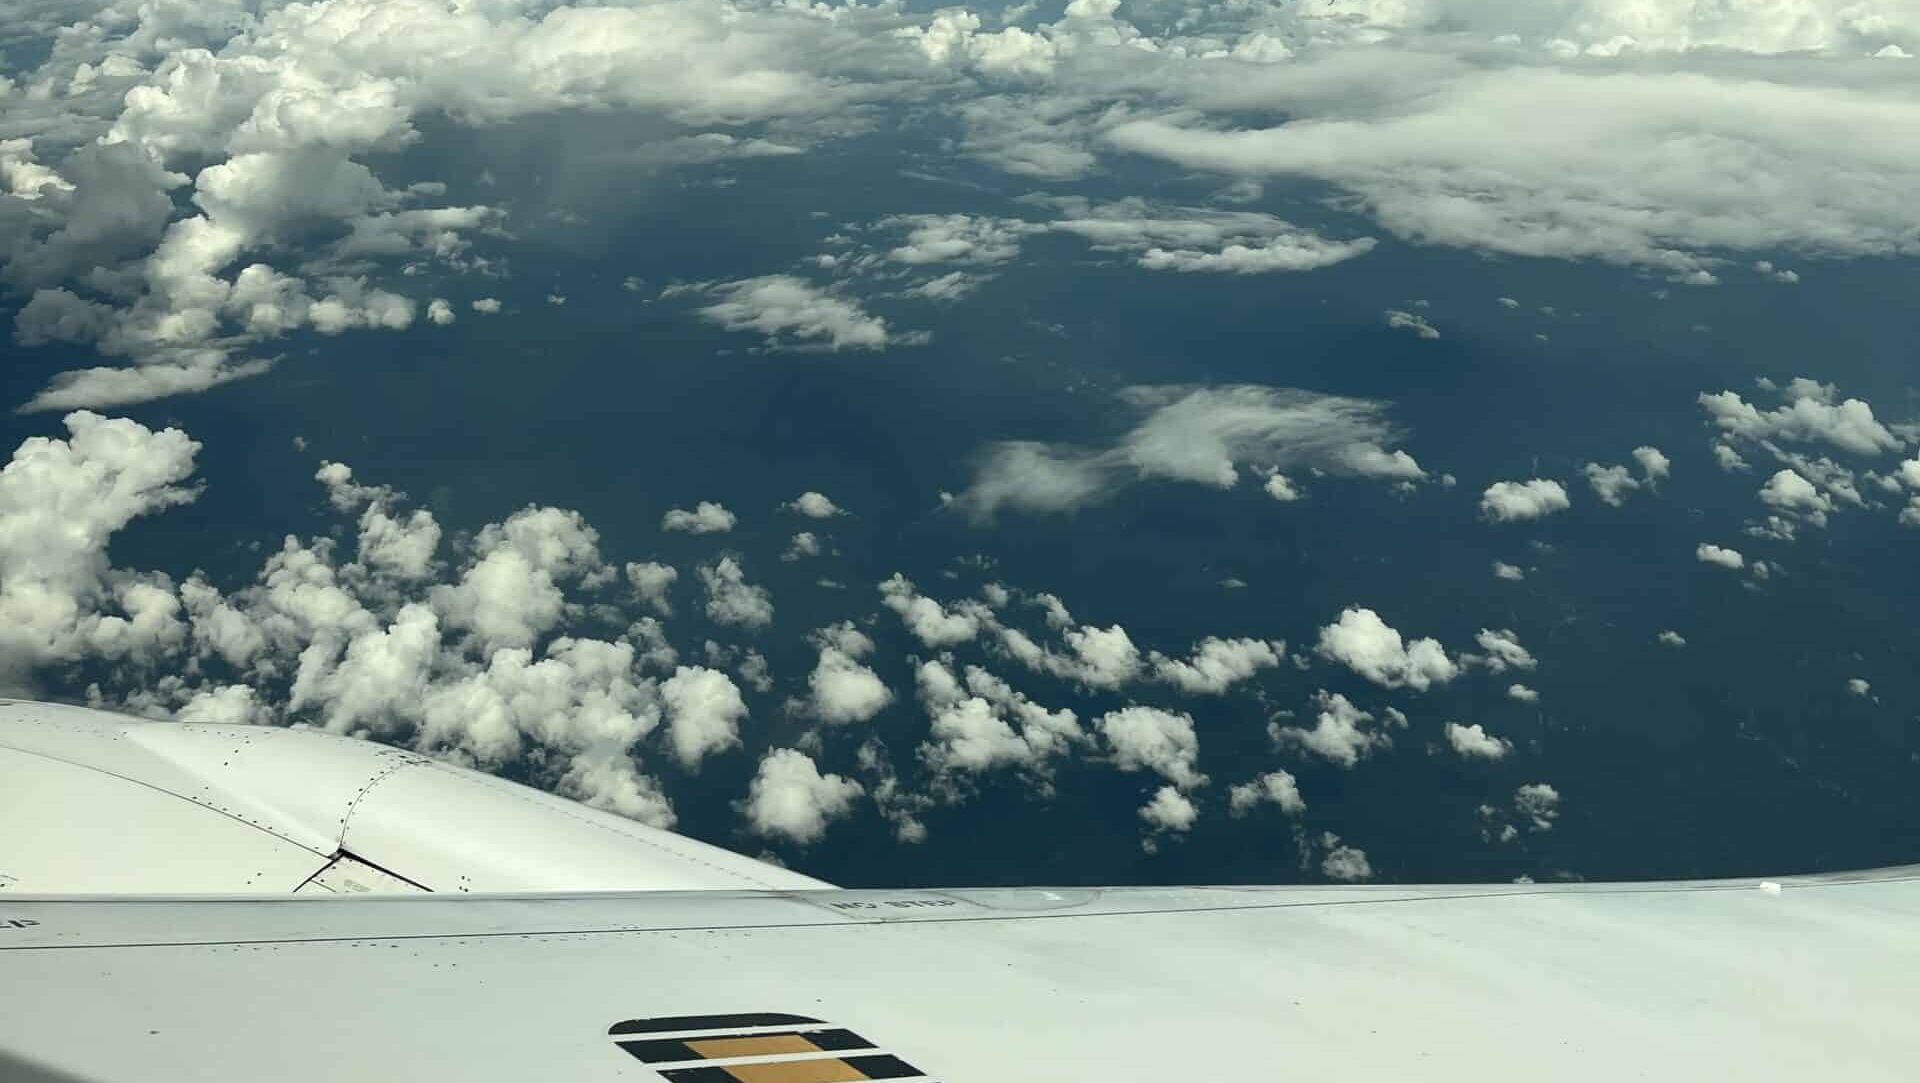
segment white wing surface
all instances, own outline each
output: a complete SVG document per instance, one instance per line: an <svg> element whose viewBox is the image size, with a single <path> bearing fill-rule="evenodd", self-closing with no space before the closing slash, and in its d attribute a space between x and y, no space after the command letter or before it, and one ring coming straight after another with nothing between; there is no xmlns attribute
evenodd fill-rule
<svg viewBox="0 0 1920 1083"><path fill-rule="evenodd" d="M868 1078L990 1083L1212 1080L1796 1079L1913 1080L1920 1063L1920 868L1765 881L1556 886L837 890L758 862L411 755L318 734L131 722L64 708L12 704L0 721L0 1078L4 1083L451 1080L474 1083L623 1080L677 1083L851 1083ZM672 889L549 891L552 886Z"/></svg>

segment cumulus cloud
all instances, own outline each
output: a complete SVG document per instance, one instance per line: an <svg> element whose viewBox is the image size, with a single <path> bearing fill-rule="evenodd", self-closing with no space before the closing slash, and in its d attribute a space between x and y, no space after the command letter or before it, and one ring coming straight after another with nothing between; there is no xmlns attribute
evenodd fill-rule
<svg viewBox="0 0 1920 1083"><path fill-rule="evenodd" d="M978 604L964 602L951 609L930 598L919 594L911 581L897 573L879 585L883 605L897 613L906 627L923 645L932 648L941 648L972 640L979 634L985 612Z"/></svg>
<svg viewBox="0 0 1920 1083"><path fill-rule="evenodd" d="M1731 390L1701 394L1698 400L1716 429L1730 437L1757 443L1823 443L1853 454L1871 456L1901 448L1903 442L1876 418L1869 403L1853 397L1839 402L1835 387L1798 377L1780 392L1786 402L1772 410L1761 410Z"/></svg>
<svg viewBox="0 0 1920 1083"><path fill-rule="evenodd" d="M1544 783L1534 783L1521 786L1515 791L1513 803L1515 812L1526 819L1535 831L1550 831L1560 814L1561 796L1555 787Z"/></svg>
<svg viewBox="0 0 1920 1083"><path fill-rule="evenodd" d="M1401 434L1386 419L1384 403L1251 385L1218 387L1167 386L1126 388L1121 399L1144 416L1116 445L1102 450L1020 441L995 444L984 452L971 485L954 503L980 522L1007 508L1030 512L1068 511L1107 498L1126 485L1145 479L1164 479L1227 489L1237 484L1245 467L1267 476L1299 466L1339 476L1415 482L1427 474L1406 451L1387 449Z"/></svg>
<svg viewBox="0 0 1920 1083"><path fill-rule="evenodd" d="M1540 695L1538 691L1524 684L1514 683L1508 687L1507 694L1510 698L1523 703L1535 703L1539 701Z"/></svg>
<svg viewBox="0 0 1920 1083"><path fill-rule="evenodd" d="M1375 716L1358 708L1342 695L1321 690L1314 695L1317 713L1314 725L1310 728L1269 723L1268 730L1270 738L1283 747L1293 747L1321 757L1342 767L1352 768L1363 758L1375 751L1390 748L1392 743L1389 735L1372 725Z"/></svg>
<svg viewBox="0 0 1920 1083"><path fill-rule="evenodd" d="M771 275L734 281L677 286L664 291L662 297L703 296L711 300L697 310L703 318L729 331L760 333L767 348L775 350L877 350L893 345L909 345L927 342L926 333L899 334L890 330L885 319L868 313L855 301L791 275Z"/></svg>
<svg viewBox="0 0 1920 1083"><path fill-rule="evenodd" d="M1117 624L1105 629L1090 625L1069 629L1062 635L1067 650L1060 652L1040 645L1015 628L999 628L1001 650L1028 668L1073 681L1091 689L1110 690L1119 688L1136 678L1143 669L1140 652L1124 628Z"/></svg>
<svg viewBox="0 0 1920 1083"><path fill-rule="evenodd" d="M1189 694L1220 695L1234 684L1251 678L1261 670L1278 666L1285 653L1285 644L1247 638L1231 639L1207 637L1195 645L1192 655L1186 660L1172 658L1155 651L1149 657L1155 678L1175 686Z"/></svg>
<svg viewBox="0 0 1920 1083"><path fill-rule="evenodd" d="M736 524L738 518L722 505L715 502L701 501L691 511L678 508L671 509L662 516L661 530L697 534L722 533L731 531Z"/></svg>
<svg viewBox="0 0 1920 1083"><path fill-rule="evenodd" d="M1262 804L1270 803L1279 807L1284 814L1296 816L1305 811L1306 803L1300 793L1294 776L1282 769L1258 776L1250 781L1232 786L1229 791L1229 811L1236 817L1247 815Z"/></svg>
<svg viewBox="0 0 1920 1083"><path fill-rule="evenodd" d="M921 758L938 774L975 773L1010 766L1039 773L1049 761L1087 739L1071 709L1050 710L1037 704L979 666L966 667L964 683L943 661L922 662L915 679L932 721L929 740L920 747Z"/></svg>
<svg viewBox="0 0 1920 1083"><path fill-rule="evenodd" d="M805 845L820 841L832 821L846 817L866 791L859 782L834 774L822 775L812 757L794 748L775 748L764 756L739 809L753 833Z"/></svg>
<svg viewBox="0 0 1920 1083"><path fill-rule="evenodd" d="M681 666L660 686L672 752L683 766L694 768L708 755L739 745L739 723L749 713L738 687L724 673L703 667Z"/></svg>
<svg viewBox="0 0 1920 1083"><path fill-rule="evenodd" d="M1734 570L1738 570L1744 567L1746 562L1743 554L1738 551L1709 543L1701 543L1696 548L1696 557L1700 562Z"/></svg>
<svg viewBox="0 0 1920 1083"><path fill-rule="evenodd" d="M1388 310L1384 314L1387 325L1391 328L1407 331L1422 339L1431 340L1438 340L1441 336L1440 332L1429 323L1422 315L1402 310Z"/></svg>
<svg viewBox="0 0 1920 1083"><path fill-rule="evenodd" d="M1505 672L1509 669L1531 670L1537 667L1537 660L1519 641L1516 634L1510 630L1481 629L1474 639L1484 655L1462 655L1462 664L1477 664L1496 674Z"/></svg>
<svg viewBox="0 0 1920 1083"><path fill-rule="evenodd" d="M1405 641L1399 631L1386 624L1374 610L1360 607L1345 608L1336 621L1320 630L1316 651L1321 657L1340 663L1371 682L1389 688L1407 687L1419 691L1450 682L1459 673L1459 665L1447 655L1439 642L1428 637Z"/></svg>
<svg viewBox="0 0 1920 1083"><path fill-rule="evenodd" d="M1657 448L1643 445L1635 448L1632 453L1633 458L1641 467L1645 478L1649 483L1667 479L1670 475L1671 462L1667 456Z"/></svg>
<svg viewBox="0 0 1920 1083"><path fill-rule="evenodd" d="M1525 572L1521 567L1496 560L1492 566L1493 574L1499 579L1511 581L1519 581L1525 578Z"/></svg>
<svg viewBox="0 0 1920 1083"><path fill-rule="evenodd" d="M1757 494L1765 505L1818 526L1826 524L1827 515L1835 509L1834 500L1815 487L1813 483L1794 470L1782 469L1770 477Z"/></svg>
<svg viewBox="0 0 1920 1083"><path fill-rule="evenodd" d="M1849 678L1846 683L1846 687L1849 694L1863 698L1869 698L1871 694L1871 685L1867 680L1860 678Z"/></svg>
<svg viewBox="0 0 1920 1083"><path fill-rule="evenodd" d="M1657 642L1664 646L1679 648L1685 646L1687 641L1681 634L1672 630L1664 630L1657 635Z"/></svg>
<svg viewBox="0 0 1920 1083"><path fill-rule="evenodd" d="M1332 880L1340 882L1364 882L1373 879L1374 871L1365 852L1358 848L1343 844L1338 836L1329 832L1322 835L1321 842L1326 851L1321 864L1322 874Z"/></svg>
<svg viewBox="0 0 1920 1083"><path fill-rule="evenodd" d="M847 514L825 495L816 491L808 491L783 506L810 519L827 519Z"/></svg>
<svg viewBox="0 0 1920 1083"><path fill-rule="evenodd" d="M738 560L730 556L696 569L707 594L705 609L707 616L716 623L758 629L768 626L773 621L774 609L769 591L764 587L749 583Z"/></svg>
<svg viewBox="0 0 1920 1083"><path fill-rule="evenodd" d="M114 571L107 560L108 539L135 519L192 501L198 492L187 485L200 445L178 429L152 430L131 421L78 412L65 417L66 439L35 437L22 442L0 474L0 682L15 689L25 687L37 667L88 656L148 656L178 643L185 635L179 603L166 579Z"/></svg>
<svg viewBox="0 0 1920 1083"><path fill-rule="evenodd" d="M1289 503L1302 499L1302 494L1294 483L1284 474L1276 472L1268 476L1263 486L1265 492L1279 502Z"/></svg>
<svg viewBox="0 0 1920 1083"><path fill-rule="evenodd" d="M1097 722L1097 728L1116 767L1125 772L1148 770L1160 775L1182 791L1206 785L1207 777L1197 770L1198 744L1192 716L1144 706L1131 706L1103 714Z"/></svg>
<svg viewBox="0 0 1920 1083"><path fill-rule="evenodd" d="M1512 742L1487 733L1482 725L1475 724L1463 726L1449 721L1444 730L1449 744L1455 752L1464 758L1494 760L1503 759L1512 749Z"/></svg>
<svg viewBox="0 0 1920 1083"><path fill-rule="evenodd" d="M1480 510L1483 517L1493 523L1535 520L1570 507L1569 496L1561 482L1545 479L1533 479L1523 482L1500 481L1488 486L1480 502Z"/></svg>
<svg viewBox="0 0 1920 1083"><path fill-rule="evenodd" d="M1183 834L1189 831L1197 821L1199 813L1192 801L1175 786L1166 785L1158 789L1150 800L1137 813L1153 832Z"/></svg>
<svg viewBox="0 0 1920 1083"><path fill-rule="evenodd" d="M405 496L386 486L367 486L353 483L351 468L342 463L326 462L316 474L316 479L327 487L330 503L341 512L360 510L357 566L352 571L409 580L425 579L435 571L434 559L443 532L431 514L421 508L403 512L396 509Z"/></svg>
<svg viewBox="0 0 1920 1083"><path fill-rule="evenodd" d="M623 569L627 581L640 601L662 617L672 617L673 611L669 595L672 586L680 579L678 570L668 565L655 562L628 562Z"/></svg>
<svg viewBox="0 0 1920 1083"><path fill-rule="evenodd" d="M1642 482L1633 476L1627 467L1618 465L1603 465L1589 461L1583 468L1583 473L1596 495L1602 502L1614 507L1622 506L1630 493L1640 488Z"/></svg>
<svg viewBox="0 0 1920 1083"><path fill-rule="evenodd" d="M874 650L873 641L847 621L816 632L813 637L818 653L817 664L808 677L809 696L805 704L806 712L828 724L841 725L868 722L893 702L893 693L874 671L858 661Z"/></svg>

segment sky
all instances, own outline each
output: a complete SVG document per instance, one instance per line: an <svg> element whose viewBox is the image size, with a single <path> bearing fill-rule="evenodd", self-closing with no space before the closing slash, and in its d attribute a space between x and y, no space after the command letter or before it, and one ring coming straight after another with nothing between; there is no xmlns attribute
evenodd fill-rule
<svg viewBox="0 0 1920 1083"><path fill-rule="evenodd" d="M1920 432L1909 312L1920 283L1920 11L1895 0L1567 0L1518 6L1467 0L1029 4L997 8L678 1L617 5L341 0L297 4L0 2L0 305L11 330L0 375L0 690L168 719L317 727L412 747L850 885L920 885L1618 879L1800 872L1907 862L1920 817L1917 651Z"/></svg>

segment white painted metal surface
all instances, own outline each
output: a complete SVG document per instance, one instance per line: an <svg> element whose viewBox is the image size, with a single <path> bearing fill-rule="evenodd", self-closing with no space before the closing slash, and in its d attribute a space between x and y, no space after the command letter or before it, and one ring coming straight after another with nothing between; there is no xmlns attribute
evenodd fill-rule
<svg viewBox="0 0 1920 1083"><path fill-rule="evenodd" d="M416 894L426 892L420 886L343 853L296 889L296 894Z"/></svg>
<svg viewBox="0 0 1920 1083"><path fill-rule="evenodd" d="M0 810L29 829L0 834L0 891L278 894L292 891L341 852L434 891L790 889L827 887L819 880L534 790L378 744L309 730L151 722L67 706L12 702L0 706ZM281 864L266 864L255 853L284 855Z"/></svg>
<svg viewBox="0 0 1920 1083"><path fill-rule="evenodd" d="M1085 891L727 893L495 898L438 896L237 901L67 902L0 898L0 921L36 921L0 935L0 1050L72 1078L99 1081L451 1079L478 1081L661 1079L605 1036L622 1019L783 1011L841 1024L948 1083L1326 1078L1353 1080L1623 1079L1910 1080L1920 1059L1920 882L1911 871L1853 882L1786 881L1777 895L1753 883L1557 888L1140 889Z"/></svg>
<svg viewBox="0 0 1920 1083"><path fill-rule="evenodd" d="M1031 1083L1328 1078L1357 1080L1914 1079L1920 1052L1920 867L1843 877L1637 885L837 891L749 859L416 756L321 734L145 723L70 709L0 705L0 1082L17 1083L424 1079L517 1083L533 1080L671 1080L607 1034L625 1020L641 1034L719 1034L714 1017L774 1013L818 1019L947 1083ZM779 1054L732 1051L719 1063L759 1065L765 1079L856 1080L859 1075L764 1075ZM536 893L556 884L709 890ZM168 891L290 892L299 896L167 898ZM46 897L52 891L148 891L149 897ZM393 873L443 893L406 895ZM809 890L736 890L767 883Z"/></svg>
<svg viewBox="0 0 1920 1083"><path fill-rule="evenodd" d="M0 745L0 894L35 892L86 893L150 892L289 893L326 864L329 859L231 817L176 798L164 791L61 761Z"/></svg>

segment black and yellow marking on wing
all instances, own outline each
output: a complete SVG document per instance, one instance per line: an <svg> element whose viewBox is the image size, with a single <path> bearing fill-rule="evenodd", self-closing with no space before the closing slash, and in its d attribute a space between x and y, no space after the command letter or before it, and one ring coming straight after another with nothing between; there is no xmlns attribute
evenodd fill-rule
<svg viewBox="0 0 1920 1083"><path fill-rule="evenodd" d="M859 1083L866 1080L923 1079L923 1072L853 1032L805 1017L770 1013L678 1017L627 1021L610 1028L609 1034L623 1050L652 1068L670 1083Z"/></svg>

